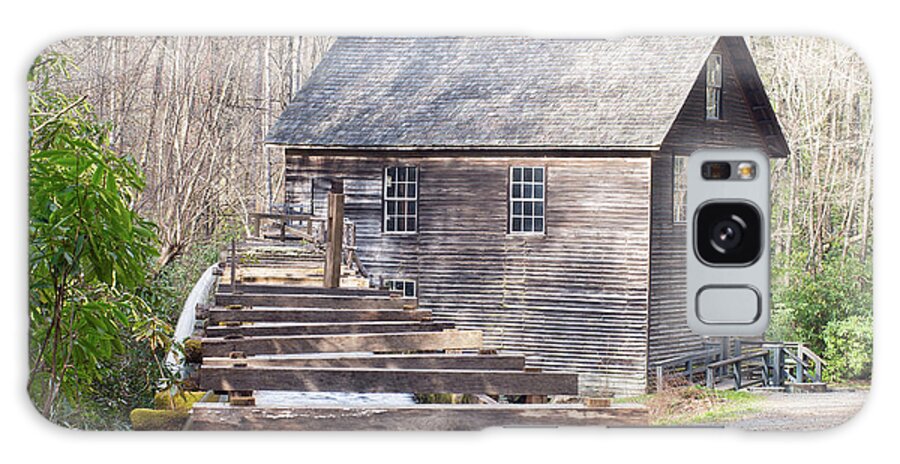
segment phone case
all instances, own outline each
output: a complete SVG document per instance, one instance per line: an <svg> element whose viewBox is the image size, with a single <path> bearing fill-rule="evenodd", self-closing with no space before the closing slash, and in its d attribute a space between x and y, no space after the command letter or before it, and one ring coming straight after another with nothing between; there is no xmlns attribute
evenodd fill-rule
<svg viewBox="0 0 900 464"><path fill-rule="evenodd" d="M854 415L866 399L872 364L872 201L871 89L865 65L852 50L825 37L633 37L604 40L507 37L87 37L56 42L40 54L30 72L30 396L39 412L56 424L83 429L188 430L474 430L504 426L720 426L754 430L815 430L839 425ZM723 148L755 149L769 157L771 181L772 318L765 337L700 337L687 327L686 162L694 151Z"/></svg>

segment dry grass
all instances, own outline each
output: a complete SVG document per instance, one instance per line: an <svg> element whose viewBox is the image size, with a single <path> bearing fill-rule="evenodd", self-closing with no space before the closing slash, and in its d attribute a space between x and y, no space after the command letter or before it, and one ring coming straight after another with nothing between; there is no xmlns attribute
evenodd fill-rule
<svg viewBox="0 0 900 464"><path fill-rule="evenodd" d="M739 418L756 410L756 403L761 399L756 395L742 391L720 390L709 389L700 386L687 384L682 381L668 381L662 392L624 399L618 401L641 403L648 407L651 424L656 425L677 425L720 422L725 422Z"/></svg>

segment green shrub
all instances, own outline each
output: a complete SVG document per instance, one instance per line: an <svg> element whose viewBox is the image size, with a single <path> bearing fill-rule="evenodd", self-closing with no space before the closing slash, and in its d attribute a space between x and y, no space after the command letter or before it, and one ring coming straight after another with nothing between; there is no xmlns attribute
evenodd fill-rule
<svg viewBox="0 0 900 464"><path fill-rule="evenodd" d="M871 378L873 347L873 329L871 317L853 316L846 319L832 321L826 327L823 334L823 338L826 346L824 356L828 363L824 370L826 380L833 381Z"/></svg>
<svg viewBox="0 0 900 464"><path fill-rule="evenodd" d="M871 261L864 263L853 257L844 257L836 251L825 256L818 268L808 270L804 268L805 258L800 254L793 257L778 257L773 275L773 313L767 339L800 341L822 356L828 364L825 373L828 381L836 381L869 377L871 373L872 353L872 272Z"/></svg>

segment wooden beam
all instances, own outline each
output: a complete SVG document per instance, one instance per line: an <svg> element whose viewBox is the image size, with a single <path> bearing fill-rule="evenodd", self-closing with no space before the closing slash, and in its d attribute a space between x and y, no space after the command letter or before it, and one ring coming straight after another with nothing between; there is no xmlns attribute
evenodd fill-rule
<svg viewBox="0 0 900 464"><path fill-rule="evenodd" d="M332 296L367 296L390 297L392 293L399 293L386 290L382 290L370 288L351 288L343 287L327 289L319 286L277 285L257 284L242 284L241 289L243 293L256 294L286 294ZM230 294L230 289L226 286L221 286L218 291L217 296Z"/></svg>
<svg viewBox="0 0 900 464"><path fill-rule="evenodd" d="M265 337L252 337L236 339L212 338L204 338L201 342L201 347L204 357L219 357L234 351L244 352L248 355L267 354L330 353L341 352L376 352L435 351L449 349L480 349L482 345L482 331L445 331L440 332L369 334L354 334L332 335Z"/></svg>
<svg viewBox="0 0 900 464"><path fill-rule="evenodd" d="M267 358L253 357L236 361L230 358L203 358L203 365L210 367L232 367L236 362L244 363L249 367L361 368L408 369L474 370L519 371L525 370L525 357L520 355L458 355L436 354L404 354L400 355L384 355L350 356L345 355L285 358Z"/></svg>
<svg viewBox="0 0 900 464"><path fill-rule="evenodd" d="M210 367L203 365L200 370L200 385L202 389L226 391L243 390L271 390L325 392L384 393L446 393L502 395L578 395L578 380L576 374L473 370L370 369L334 368L294 368Z"/></svg>
<svg viewBox="0 0 900 464"><path fill-rule="evenodd" d="M246 337L257 336L313 335L375 333L430 332L437 332L454 328L453 324L411 321L390 321L386 322L314 323L301 324L287 323L256 325L246 325L233 327L219 326L209 326L206 331L207 337L221 337L239 335Z"/></svg>
<svg viewBox="0 0 900 464"><path fill-rule="evenodd" d="M213 308L209 310L209 324L216 324L226 321L253 322L288 322L307 323L340 322L387 321L417 321L430 320L432 312L423 310L344 310L322 309L286 309L282 308L264 309L235 309Z"/></svg>
<svg viewBox="0 0 900 464"><path fill-rule="evenodd" d="M245 293L241 294L219 293L216 297L216 304L220 306L234 305L276 307L313 308L344 309L402 309L406 306L417 304L415 299L394 298L381 296L367 297L339 295L286 295Z"/></svg>
<svg viewBox="0 0 900 464"><path fill-rule="evenodd" d="M639 405L620 405L604 408L590 408L575 404L522 405L497 404L477 404L465 405L429 404L383 407L350 407L342 406L320 407L234 407L219 403L196 403L186 428L192 430L274 430L317 431L359 430L422 431L476 431L492 427L515 426L542 426L546 427L581 426L633 427L649 425L647 408Z"/></svg>

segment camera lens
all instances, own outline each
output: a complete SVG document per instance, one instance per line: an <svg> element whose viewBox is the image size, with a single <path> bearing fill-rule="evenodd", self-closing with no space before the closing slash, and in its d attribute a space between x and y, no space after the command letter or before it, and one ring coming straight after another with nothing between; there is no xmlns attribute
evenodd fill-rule
<svg viewBox="0 0 900 464"><path fill-rule="evenodd" d="M730 202L712 202L701 206L696 213L695 224L695 251L700 259L711 265L749 265L756 261L761 252L762 241L761 237L762 231L761 216L757 208L748 203Z"/></svg>
<svg viewBox="0 0 900 464"><path fill-rule="evenodd" d="M713 247L717 249L720 253L725 253L729 250L736 249L741 243L742 235L742 230L745 226L740 225L743 221L738 216L734 216L730 219L722 220L715 225L710 233Z"/></svg>

